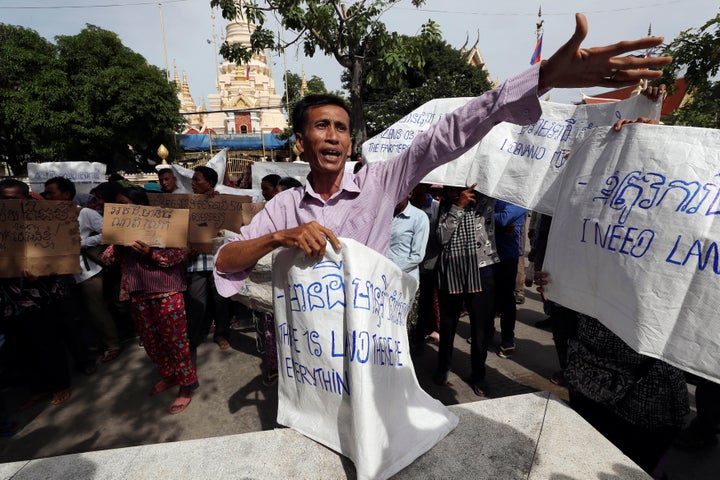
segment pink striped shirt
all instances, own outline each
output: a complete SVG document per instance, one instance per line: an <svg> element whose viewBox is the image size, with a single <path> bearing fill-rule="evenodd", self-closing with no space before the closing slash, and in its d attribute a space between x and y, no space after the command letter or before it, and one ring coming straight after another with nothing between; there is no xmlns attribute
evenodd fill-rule
<svg viewBox="0 0 720 480"><path fill-rule="evenodd" d="M171 293L183 292L186 288L185 262L187 258L187 253L184 249L172 248L152 248L150 258L142 257L129 247L120 247L116 245L110 245L101 256L106 265L121 264L121 284L119 300L129 300L131 295L139 295L143 298L159 298Z"/></svg>
<svg viewBox="0 0 720 480"><path fill-rule="evenodd" d="M310 175L305 187L283 191L266 204L265 208L254 217L250 225L243 227L237 236L228 238L225 243L250 239L315 221L331 230L339 237L352 238L387 256L394 206L406 195L433 169L458 157L474 146L497 124L504 121L522 125L537 121L541 112L537 91L539 64L504 82L501 86L478 97L444 117L427 131L417 136L409 148L391 160L369 164L356 174L346 172L338 192L325 202L313 189ZM220 294L227 297L237 293L249 275L250 269L242 272L215 272L216 288Z"/></svg>

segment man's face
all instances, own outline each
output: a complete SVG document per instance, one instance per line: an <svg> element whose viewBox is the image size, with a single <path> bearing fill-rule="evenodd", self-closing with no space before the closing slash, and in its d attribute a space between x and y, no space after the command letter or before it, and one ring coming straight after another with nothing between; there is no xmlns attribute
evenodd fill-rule
<svg viewBox="0 0 720 480"><path fill-rule="evenodd" d="M161 188L162 192L167 193L171 193L177 189L177 181L172 171L166 169L162 171L158 174L158 182Z"/></svg>
<svg viewBox="0 0 720 480"><path fill-rule="evenodd" d="M278 192L278 188L274 187L269 183L264 180L261 184L261 189L262 195L267 202L274 197Z"/></svg>
<svg viewBox="0 0 720 480"><path fill-rule="evenodd" d="M43 196L46 200L65 201L72 200L70 192L64 192L59 189L57 183L51 183L47 185L46 184L44 189Z"/></svg>
<svg viewBox="0 0 720 480"><path fill-rule="evenodd" d="M27 199L27 198L19 187L11 186L13 187L7 187L1 190L0 191L0 199Z"/></svg>
<svg viewBox="0 0 720 480"><path fill-rule="evenodd" d="M407 207L409 201L412 195L413 194L410 194L407 196L400 202L395 206L393 215L396 216L404 211Z"/></svg>
<svg viewBox="0 0 720 480"><path fill-rule="evenodd" d="M307 120L304 133L296 133L296 145L299 150L304 153L304 160L309 161L312 173L336 173L344 170L346 158L350 155L352 144L350 134L350 118L344 109L335 105L322 105L309 108L307 112Z"/></svg>
<svg viewBox="0 0 720 480"><path fill-rule="evenodd" d="M204 194L211 190L212 188L209 182L205 179L204 175L200 172L194 172L192 179L192 187L193 193L198 194Z"/></svg>

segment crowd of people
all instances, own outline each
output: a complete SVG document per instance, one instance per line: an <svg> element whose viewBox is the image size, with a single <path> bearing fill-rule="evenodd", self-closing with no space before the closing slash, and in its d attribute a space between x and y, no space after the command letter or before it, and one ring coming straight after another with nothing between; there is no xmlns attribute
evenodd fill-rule
<svg viewBox="0 0 720 480"><path fill-rule="evenodd" d="M461 315L468 314L472 390L480 397L489 396L492 388L485 379L487 350L495 347L496 317L500 317L496 354L505 360L521 354L515 343L516 304L522 301L525 243L527 230L539 289L549 281L541 269L550 219L536 216L530 228L525 227L530 213L522 208L484 195L471 186L421 184L421 180L433 169L456 158L478 142L496 124L503 121L526 125L541 115L537 97L553 87L630 84L643 77L654 78L658 73L647 68L667 64L667 59L628 59L617 55L658 44L659 39L646 39L588 51L579 47L587 28L582 17L578 17L578 31L554 56L446 116L395 159L365 165L353 172L345 172L345 162L352 152L350 113L345 101L331 95L309 95L298 102L291 115L297 147L311 167L307 183L272 175L262 178L261 191L267 203L251 223L229 237L214 255L173 248L153 248L138 240L133 246L101 245L103 204L108 203L148 204L145 190L112 180L95 187L86 198L75 195L73 183L61 177L47 180L42 196L46 201L77 200L82 251L81 274L39 277L26 270L21 277L0 280L3 316L0 328L7 341L2 351L13 367L22 371L32 393L23 408L47 400L58 406L72 395L66 348L78 370L91 375L100 363L116 360L125 338L137 338L158 370L160 378L149 393L153 395L179 387L169 412L179 413L186 409L199 385L196 350L213 330L213 339L220 349L228 349L233 303L227 299L238 292L257 262L278 247L300 248L307 256L320 258L328 247L340 248L338 237L350 237L385 255L420 282L415 307L407 322L413 355L424 355L426 343L436 343L438 351L434 382L449 387L456 331ZM672 441L693 449L717 443L718 411L718 384L702 380L698 386L698 416L686 430L680 432L689 409L686 376L677 368L634 352L597 320L547 301L560 368L551 380L569 388L571 406L647 471L651 473ZM266 313L260 331L265 354L264 385L271 386L277 378L274 318ZM212 195L219 179L213 168L196 167L192 180L192 193ZM0 181L0 199L32 198L27 185L12 178ZM163 193L183 193L171 169L160 170L157 184ZM90 339L79 330L91 329Z"/></svg>

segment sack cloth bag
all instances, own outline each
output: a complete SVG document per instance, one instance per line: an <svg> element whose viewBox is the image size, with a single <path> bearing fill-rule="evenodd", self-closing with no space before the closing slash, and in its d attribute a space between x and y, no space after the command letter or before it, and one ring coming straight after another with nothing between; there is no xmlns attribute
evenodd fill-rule
<svg viewBox="0 0 720 480"><path fill-rule="evenodd" d="M336 252L328 242L324 259L308 259L300 249L283 249L276 254L273 264L273 289L279 374L279 400L277 421L348 457L355 463L358 479L386 479L401 470L447 435L458 423L457 417L421 389L415 376L406 329L406 319L417 289L417 282L385 257L354 240L340 239L343 248Z"/></svg>

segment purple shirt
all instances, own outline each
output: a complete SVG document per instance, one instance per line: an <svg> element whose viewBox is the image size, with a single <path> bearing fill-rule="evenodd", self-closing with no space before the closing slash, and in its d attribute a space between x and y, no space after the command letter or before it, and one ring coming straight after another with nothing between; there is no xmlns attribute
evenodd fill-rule
<svg viewBox="0 0 720 480"><path fill-rule="evenodd" d="M309 180L304 187L284 191L274 197L253 219L250 225L242 227L239 234L226 240L226 244L234 241L250 239L315 221L333 231L337 237L351 238L362 243L386 256L388 252L391 226L395 205L405 196L432 170L460 156L475 145L497 124L504 121L524 125L536 122L541 113L537 91L539 64L517 76L507 80L498 88L485 93L445 116L427 131L417 136L408 149L388 161L371 163L356 174L345 172L339 191L325 202L314 191ZM230 274L215 271L216 290L225 297L237 293L249 274L249 270Z"/></svg>

